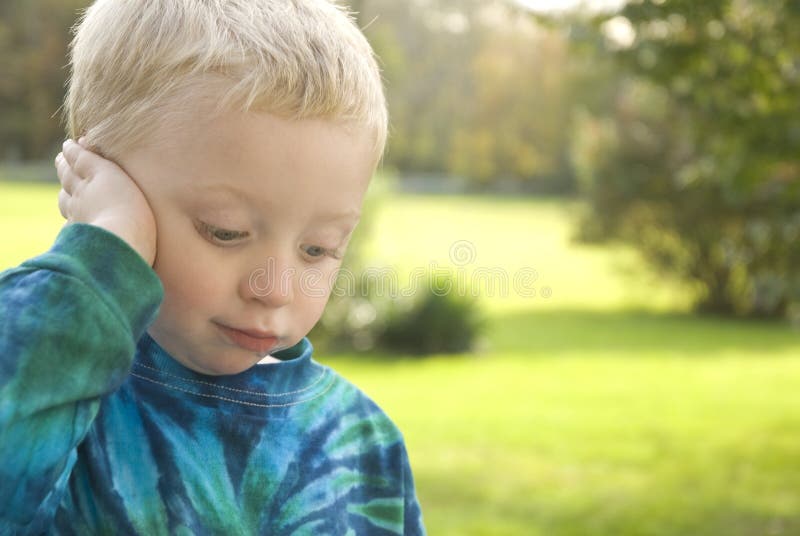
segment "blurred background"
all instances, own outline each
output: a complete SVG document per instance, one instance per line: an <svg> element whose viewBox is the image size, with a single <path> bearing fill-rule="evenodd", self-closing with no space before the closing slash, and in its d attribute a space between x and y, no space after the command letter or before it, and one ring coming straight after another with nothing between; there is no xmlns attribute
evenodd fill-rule
<svg viewBox="0 0 800 536"><path fill-rule="evenodd" d="M318 359L351 379L381 405L405 433L428 531L433 535L800 535L800 38L800 3L793 0L562 0L354 0L349 3L383 64L392 128L385 160L371 187L363 219L346 260L347 273L312 335ZM52 162L65 135L60 118L71 26L86 0L1 0L0 23L0 270L48 249L63 222L57 208L58 184Z"/></svg>

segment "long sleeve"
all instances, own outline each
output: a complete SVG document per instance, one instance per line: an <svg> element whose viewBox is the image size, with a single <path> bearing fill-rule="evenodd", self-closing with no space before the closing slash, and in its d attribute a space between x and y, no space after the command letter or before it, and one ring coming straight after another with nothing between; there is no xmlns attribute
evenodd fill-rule
<svg viewBox="0 0 800 536"><path fill-rule="evenodd" d="M0 274L0 533L32 533L47 530L76 460L76 449L92 425L103 396L115 390L129 374L137 341L156 316L163 294L163 288L156 274L138 254L116 235L94 226L78 223L63 227L50 251Z"/></svg>
<svg viewBox="0 0 800 536"><path fill-rule="evenodd" d="M404 503L404 515L403 532L405 536L424 536L426 532L424 525L422 513L416 492L414 480L405 444L402 445L403 459L402 465L403 477Z"/></svg>

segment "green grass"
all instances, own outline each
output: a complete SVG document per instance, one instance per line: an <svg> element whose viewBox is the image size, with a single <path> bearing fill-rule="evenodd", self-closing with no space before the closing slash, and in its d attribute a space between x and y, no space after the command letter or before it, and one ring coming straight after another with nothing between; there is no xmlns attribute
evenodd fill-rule
<svg viewBox="0 0 800 536"><path fill-rule="evenodd" d="M552 292L551 297L525 297L511 291L503 295L496 286L494 296L485 300L488 309L499 312L505 311L572 307L606 310L647 304L649 308L668 310L685 310L688 303L686 290L675 282L659 278L642 269L641 263L633 252L624 248L574 246L571 242L570 218L580 209L580 204L549 200L541 201L455 196L393 197L382 204L374 225L372 246L368 249L372 264L394 266L403 274L416 267L450 267L457 273L464 273L468 280L475 269L503 272L511 290L514 276L526 269L535 270L539 278L532 285L537 291L547 286ZM469 252L468 259L455 264L451 259L451 251ZM498 283L502 277L498 276L493 278Z"/></svg>
<svg viewBox="0 0 800 536"><path fill-rule="evenodd" d="M0 257L0 270L17 265L23 261L48 249L64 222L58 208L58 192L61 186L48 183L0 182Z"/></svg>
<svg viewBox="0 0 800 536"><path fill-rule="evenodd" d="M552 296L528 298L509 292L504 296L482 297L491 318L484 352L474 356L437 356L427 359L366 359L361 356L317 356L367 391L404 430L427 526L431 535L664 535L800 535L800 334L783 325L696 317L686 312L690 295L681 285L649 275L633 253L622 248L578 246L569 241L569 219L578 206L570 202L498 199L395 196L377 215L369 253L374 262L394 265L401 274L435 260L440 267L448 263L448 247L458 240L471 242L477 257L462 270L497 267L509 274L530 266L541 275L536 287L550 286ZM56 187L0 185L0 267L7 267L47 248L62 222L56 207Z"/></svg>

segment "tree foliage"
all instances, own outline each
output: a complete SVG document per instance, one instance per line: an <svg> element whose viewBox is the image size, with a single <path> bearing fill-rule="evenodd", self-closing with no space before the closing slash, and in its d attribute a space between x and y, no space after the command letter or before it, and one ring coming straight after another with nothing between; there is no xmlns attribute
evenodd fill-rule
<svg viewBox="0 0 800 536"><path fill-rule="evenodd" d="M697 284L699 310L750 316L781 316L800 313L800 128L800 34L795 30L800 22L800 5L791 0L709 0L702 2L683 0L630 2L614 20L603 24L629 25L636 34L632 44L606 43L618 70L614 95L605 114L582 114L574 139L574 159L582 190L590 201L590 211L584 223L584 233L599 238L619 238L637 246L655 266Z"/></svg>
<svg viewBox="0 0 800 536"><path fill-rule="evenodd" d="M64 136L59 114L67 77L67 49L70 37L69 29L77 16L77 10L88 2L77 0L3 0L0 4L0 100L0 142L3 148L0 158L23 159L48 158Z"/></svg>
<svg viewBox="0 0 800 536"><path fill-rule="evenodd" d="M361 0L361 21L383 64L393 127L385 163L410 175L415 173L453 175L465 178L476 188L488 188L500 181L520 190L547 192L567 192L573 189L573 183L568 156L568 140L572 90L575 83L568 56L568 38L560 28L542 26L523 10L506 1L464 0Z"/></svg>

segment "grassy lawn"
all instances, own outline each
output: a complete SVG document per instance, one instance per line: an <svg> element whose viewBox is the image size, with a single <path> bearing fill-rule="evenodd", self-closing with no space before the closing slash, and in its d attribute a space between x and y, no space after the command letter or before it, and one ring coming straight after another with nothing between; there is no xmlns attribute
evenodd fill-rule
<svg viewBox="0 0 800 536"><path fill-rule="evenodd" d="M375 264L393 266L403 275L418 266L453 265L449 252L454 243L469 244L472 262L455 264L454 270L497 269L510 277L526 268L537 270L536 289L550 288L550 296L524 297L512 291L482 297L491 320L484 353L474 356L437 356L419 361L399 359L381 361L360 356L317 356L368 392L400 426L406 438L427 526L431 535L731 535L800 535L800 334L784 326L695 317L687 313L688 291L676 283L648 274L630 251L618 248L578 246L570 242L568 221L578 205L554 201L394 196L376 216L368 254ZM61 224L54 187L0 184L0 268L11 266L47 248Z"/></svg>

